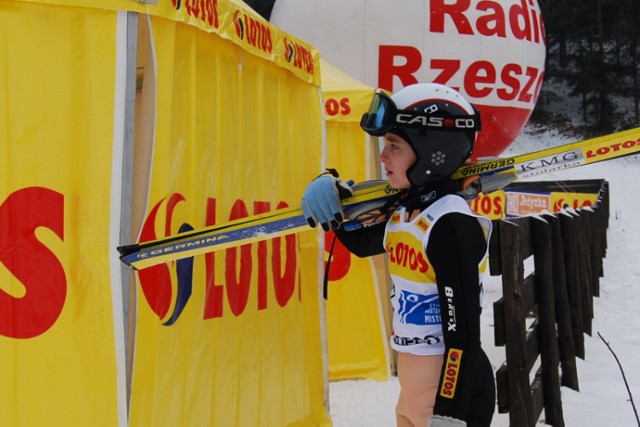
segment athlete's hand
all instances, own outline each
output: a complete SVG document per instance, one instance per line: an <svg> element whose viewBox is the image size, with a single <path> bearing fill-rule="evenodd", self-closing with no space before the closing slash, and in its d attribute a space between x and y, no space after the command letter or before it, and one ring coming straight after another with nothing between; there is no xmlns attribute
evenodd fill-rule
<svg viewBox="0 0 640 427"><path fill-rule="evenodd" d="M467 427L467 422L454 418L445 416L438 415L434 415L429 419L428 427Z"/></svg>
<svg viewBox="0 0 640 427"><path fill-rule="evenodd" d="M326 174L320 176L311 182L307 187L303 195L302 202L302 208L304 216L311 227L316 227L318 223L322 226L323 230L327 231L331 228L338 228L344 219L344 213L340 201L341 198L350 197L353 193L349 183L331 175Z"/></svg>

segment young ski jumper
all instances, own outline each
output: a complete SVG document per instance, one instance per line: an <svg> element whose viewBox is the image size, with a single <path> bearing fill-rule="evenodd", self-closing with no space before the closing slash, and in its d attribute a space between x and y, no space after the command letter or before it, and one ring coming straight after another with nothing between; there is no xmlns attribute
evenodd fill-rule
<svg viewBox="0 0 640 427"><path fill-rule="evenodd" d="M387 177L392 187L403 190L399 203L386 220L348 231L341 227L344 215L339 200L351 192L346 182L329 174L321 175L309 184L302 199L304 216L312 227L320 224L326 230L332 227L340 240L355 256L366 257L386 252L389 256L389 269L392 280L393 334L390 345L398 352L398 376L401 388L396 408L397 426L423 427L490 426L495 406L495 387L492 367L481 346L480 329L482 278L486 265L491 222L487 218L476 216L458 193L460 184L450 178L451 174L469 158L480 126L479 114L458 92L439 84L421 83L405 87L390 97L377 90L369 110L362 118L361 127L371 135L384 137L385 146L380 156Z"/></svg>

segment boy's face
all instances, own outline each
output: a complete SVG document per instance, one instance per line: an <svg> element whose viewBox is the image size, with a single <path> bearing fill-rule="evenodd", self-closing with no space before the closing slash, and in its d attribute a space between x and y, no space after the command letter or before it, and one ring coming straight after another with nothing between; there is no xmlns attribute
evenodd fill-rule
<svg viewBox="0 0 640 427"><path fill-rule="evenodd" d="M380 155L380 159L384 166L386 175L392 187L398 189L406 189L410 188L411 184L408 179L406 173L408 168L413 165L417 158L413 150L406 140L399 136L388 132L384 137L384 149Z"/></svg>

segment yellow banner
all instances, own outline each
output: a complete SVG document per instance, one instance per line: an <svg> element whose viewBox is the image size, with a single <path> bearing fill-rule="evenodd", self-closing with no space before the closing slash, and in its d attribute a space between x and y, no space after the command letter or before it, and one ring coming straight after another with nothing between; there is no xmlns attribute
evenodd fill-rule
<svg viewBox="0 0 640 427"><path fill-rule="evenodd" d="M365 133L360 129L359 125L362 115L367 111L375 89L365 84L343 72L326 61L321 60L322 90L325 107L325 115L326 119L329 123L340 122L355 123L355 126L346 126L336 128L338 129L348 129L358 135L357 141L361 140L360 136L364 137ZM337 145L344 142L340 141L333 142L329 139L329 146ZM364 146L359 148L362 148L364 153Z"/></svg>
<svg viewBox="0 0 640 427"><path fill-rule="evenodd" d="M289 71L301 79L320 86L320 56L316 48L300 39L272 25L240 0L155 0L151 1L121 0L104 0L91 2L86 0L38 0L44 4L55 4L137 12L150 15L162 17L194 26L206 32L214 33L235 43L252 54L268 60Z"/></svg>
<svg viewBox="0 0 640 427"><path fill-rule="evenodd" d="M113 250L109 240L114 101L116 13L3 0L0 4L0 26L3 37L0 50L0 130L3 152L0 158L0 373L0 426L62 426L119 425L117 379L125 372L116 368L109 260ZM120 409L126 405L121 395Z"/></svg>
<svg viewBox="0 0 640 427"><path fill-rule="evenodd" d="M324 406L322 357L320 333L316 231L310 231L150 267L139 271L136 347L130 421L130 426L239 426L330 425ZM155 135L148 206L140 239L144 241L298 204L304 187L320 169L322 125L319 88L213 34L162 18L153 18L151 31L155 55L156 72Z"/></svg>
<svg viewBox="0 0 640 427"><path fill-rule="evenodd" d="M379 296L378 281L387 280L383 273L378 276L371 259L361 259L352 254L337 240L330 267L327 309L327 329L330 379L358 378L387 379L389 371L381 303L388 306L388 295ZM323 61L322 70L322 89L325 106L327 141L327 165L337 169L344 179L352 179L357 182L371 179L370 163L378 160L369 158L367 145L372 143L359 126L360 118L367 109L374 90L360 83ZM330 251L334 233L326 233L325 252Z"/></svg>
<svg viewBox="0 0 640 427"><path fill-rule="evenodd" d="M590 206L596 203L598 195L597 193L578 193L556 192L551 192L550 197L550 203L552 212L558 212L564 209L570 208L577 209Z"/></svg>
<svg viewBox="0 0 640 427"><path fill-rule="evenodd" d="M564 192L536 193L521 191L507 191L500 190L487 194L481 194L470 202L470 206L475 213L485 216L491 219L500 219L509 216L518 216L539 214L545 212L558 212L567 208L579 209L579 208L593 205L597 199L597 193L578 193Z"/></svg>
<svg viewBox="0 0 640 427"><path fill-rule="evenodd" d="M496 219L500 219L505 217L505 193L502 189L501 190L486 194L481 193L470 202L470 207L475 213L489 218L493 220Z"/></svg>

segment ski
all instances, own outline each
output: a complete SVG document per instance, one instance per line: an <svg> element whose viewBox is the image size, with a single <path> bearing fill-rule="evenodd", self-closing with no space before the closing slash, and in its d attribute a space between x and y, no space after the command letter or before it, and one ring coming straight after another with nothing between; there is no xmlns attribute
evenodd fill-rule
<svg viewBox="0 0 640 427"><path fill-rule="evenodd" d="M640 153L640 127L592 139L558 146L530 153L495 159L464 165L454 173L453 178L473 182L463 193L470 200L480 192L487 193L501 189L513 181L535 177L559 170L572 168ZM136 270L171 261L276 237L288 235L309 228L299 206L236 220L222 225L204 228L152 241L117 247L121 261ZM354 218L363 212L380 207L386 202L396 197L399 192L390 187L386 181L369 181L355 185L353 197L341 200L347 218Z"/></svg>
<svg viewBox="0 0 640 427"><path fill-rule="evenodd" d="M463 166L454 173L453 177L459 179L478 176L480 181L481 190L486 193L502 188L507 182L535 177L559 170L572 168L638 153L640 149L640 128L632 129L590 139L549 148L525 154L485 161Z"/></svg>
<svg viewBox="0 0 640 427"><path fill-rule="evenodd" d="M300 207L293 207L231 221L225 224L195 230L156 240L118 247L121 261L136 270L167 262L240 245L292 234L309 228L308 224ZM346 216L357 216L359 212L370 210L372 201L378 208L386 201L393 198L401 192L389 186L387 181L379 180L374 180L353 185L353 196L342 200L343 209Z"/></svg>

